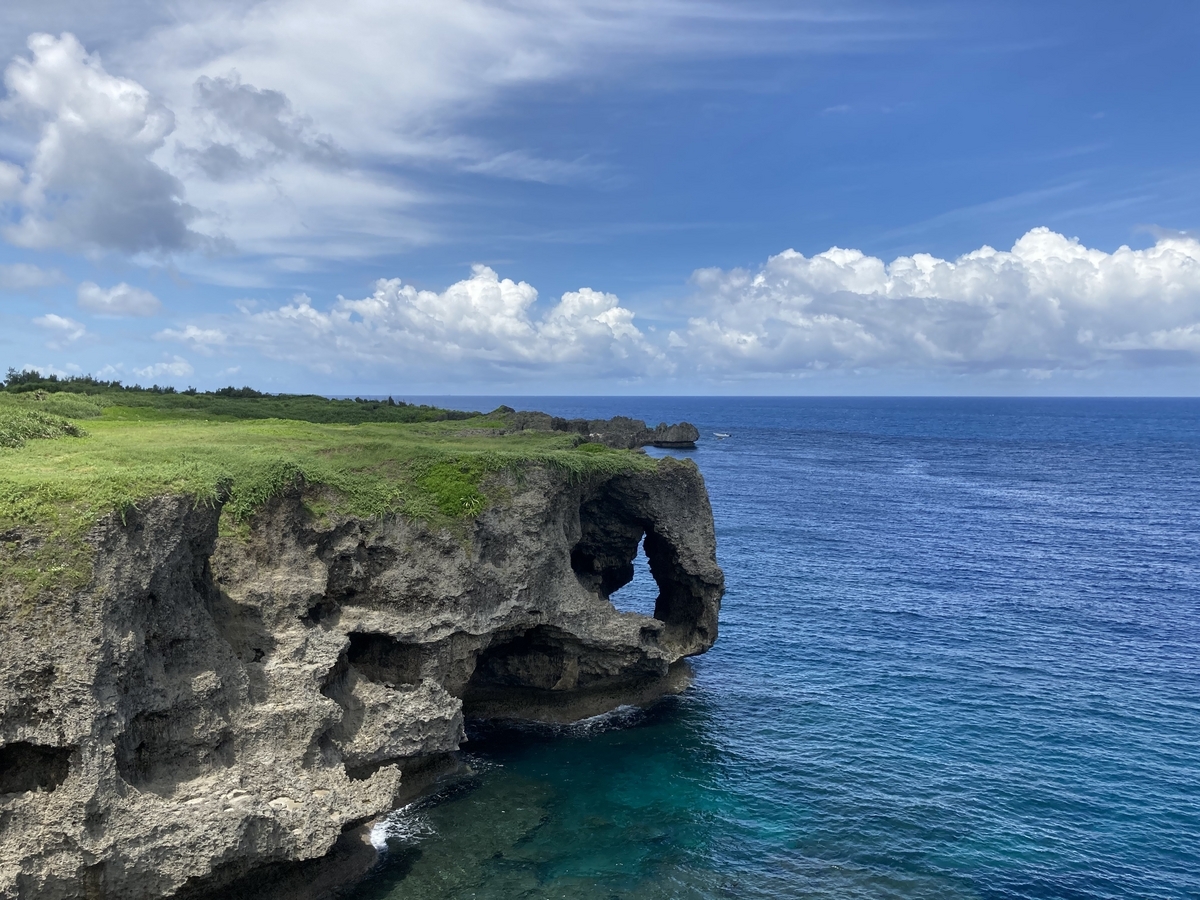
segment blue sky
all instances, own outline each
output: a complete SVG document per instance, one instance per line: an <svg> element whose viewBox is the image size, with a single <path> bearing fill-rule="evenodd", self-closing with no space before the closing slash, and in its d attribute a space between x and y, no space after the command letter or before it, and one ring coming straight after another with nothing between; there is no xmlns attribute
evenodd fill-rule
<svg viewBox="0 0 1200 900"><path fill-rule="evenodd" d="M0 27L6 93L0 107L0 364L149 382L349 393L741 393L1196 394L1200 383L1200 118L1196 111L1200 6L1183 3L816 3L509 0L503 3L286 0L174 3L17 2Z"/></svg>

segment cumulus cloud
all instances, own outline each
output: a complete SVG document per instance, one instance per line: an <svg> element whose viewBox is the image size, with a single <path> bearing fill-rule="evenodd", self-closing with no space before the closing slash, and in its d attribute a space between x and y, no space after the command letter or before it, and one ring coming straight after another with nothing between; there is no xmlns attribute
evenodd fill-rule
<svg viewBox="0 0 1200 900"><path fill-rule="evenodd" d="M485 371L563 372L624 375L641 373L663 361L634 323L634 312L621 306L617 296L585 288L567 293L541 317L535 316L536 290L528 283L502 279L488 266L475 266L470 277L440 292L420 290L397 279L379 280L372 295L361 299L339 298L328 311L317 308L306 294L279 308L257 311L247 307L241 320L221 328L193 326L160 332L157 337L208 345L254 345L271 358L292 360L325 372L365 364L391 369L434 366L461 367L474 373Z"/></svg>
<svg viewBox="0 0 1200 900"><path fill-rule="evenodd" d="M685 336L678 339L701 369L712 373L783 373L831 368L938 369L967 372L1006 370L1076 370L1113 362L1136 364L1179 363L1179 353L1200 353L1200 242L1186 237L1163 238L1145 251L1121 247L1110 255L1045 228L1034 228L1005 253L987 246L950 261L922 253L886 262L858 251L834 248L809 258L791 249L773 257L755 271L702 269L692 276L701 313L690 318Z"/></svg>
<svg viewBox="0 0 1200 900"><path fill-rule="evenodd" d="M194 374L194 368L184 359L178 356L174 356L167 360L153 364L143 368L135 368L134 372L143 379L158 379L166 377L179 379L188 377Z"/></svg>
<svg viewBox="0 0 1200 900"><path fill-rule="evenodd" d="M52 285L61 282L64 277L60 271L43 269L35 265L24 263L0 265L0 289L11 290L29 290Z"/></svg>
<svg viewBox="0 0 1200 900"><path fill-rule="evenodd" d="M33 323L50 332L53 338L46 345L52 349L60 349L67 344L77 341L86 334L86 329L83 324L72 319L54 314L47 314L33 319Z"/></svg>
<svg viewBox="0 0 1200 900"><path fill-rule="evenodd" d="M5 229L5 236L16 245L35 248L58 247L140 252L183 249L194 244L197 235L187 227L195 212L183 200L183 184L151 159L174 129L174 115L137 82L108 74L97 56L88 53L73 35L32 34L27 43L32 56L16 58L7 68L4 79L9 95L4 107L8 116L33 122L40 135L29 161L13 187L11 166L0 174L0 191L9 183L8 194L19 210L17 221Z"/></svg>
<svg viewBox="0 0 1200 900"><path fill-rule="evenodd" d="M101 288L98 284L89 281L80 284L77 293L78 305L83 309L99 315L113 317L144 317L156 315L161 309L161 302L152 293L122 282L108 289Z"/></svg>
<svg viewBox="0 0 1200 900"><path fill-rule="evenodd" d="M672 379L688 384L828 372L984 374L1002 372L1044 379L1058 373L1114 372L1134 367L1200 365L1200 241L1183 235L1162 236L1152 248L1103 252L1044 228L1035 228L1004 252L986 246L949 261L922 253L888 261L838 247L809 257L789 249L752 270L700 269L693 274L688 317L643 331L635 323L635 313L614 295L586 288L566 293L540 315L535 287L501 277L488 266L475 266L471 277L440 291L419 290L397 279L379 281L370 297L338 300L324 309L302 294L275 309L246 305L239 316L218 317L158 332L158 339L181 342L204 354L253 348L268 358L288 361L323 372L420 372L427 380L448 384L490 376L535 380Z"/></svg>

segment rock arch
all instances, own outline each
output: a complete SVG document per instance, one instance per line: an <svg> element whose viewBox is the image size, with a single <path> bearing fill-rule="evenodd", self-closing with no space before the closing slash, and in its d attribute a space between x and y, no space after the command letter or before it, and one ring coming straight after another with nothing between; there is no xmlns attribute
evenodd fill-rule
<svg viewBox="0 0 1200 900"><path fill-rule="evenodd" d="M673 496L639 490L637 476L609 481L603 490L584 497L579 509L579 538L571 550L571 566L582 586L606 599L633 579L639 545L643 547L658 591L653 617L664 624L663 637L666 644L681 656L703 653L716 641L719 604L724 587L722 574L713 562L716 542L711 530L711 515L682 514L671 501Z"/></svg>

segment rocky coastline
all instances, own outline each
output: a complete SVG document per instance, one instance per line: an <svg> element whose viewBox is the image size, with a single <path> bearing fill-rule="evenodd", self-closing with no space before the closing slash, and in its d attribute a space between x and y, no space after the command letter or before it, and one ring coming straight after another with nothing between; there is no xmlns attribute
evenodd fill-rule
<svg viewBox="0 0 1200 900"><path fill-rule="evenodd" d="M605 420L576 418L568 419L534 411L518 411L502 406L498 412L508 413L513 430L555 431L578 434L585 439L616 449L635 449L648 446L673 449L694 449L699 436L699 430L691 423L683 422L674 424L662 423L650 429L644 421L621 416Z"/></svg>
<svg viewBox="0 0 1200 900"><path fill-rule="evenodd" d="M504 500L486 509L459 533L394 516L373 520L315 514L312 488L300 481L268 501L243 531L223 532L220 508L165 494L101 521L87 537L97 556L88 588L48 594L31 607L4 607L0 689L0 896L43 899L247 896L310 861L326 860L326 872L362 869L363 827L455 767L466 716L571 720L677 688L684 660L714 643L724 578L716 561L712 514L701 474L691 462L668 458L643 471L581 479L547 466L501 475ZM686 445L698 436L690 425L647 428L634 420L532 420L516 425L574 432L609 446ZM631 579L638 546L643 544L660 591L653 617L617 612L608 597ZM310 895L320 894L322 880L309 868L301 877Z"/></svg>

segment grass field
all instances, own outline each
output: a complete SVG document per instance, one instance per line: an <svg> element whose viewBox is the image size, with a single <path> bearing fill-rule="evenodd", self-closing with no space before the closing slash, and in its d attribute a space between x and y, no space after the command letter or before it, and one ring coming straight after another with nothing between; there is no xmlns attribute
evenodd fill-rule
<svg viewBox="0 0 1200 900"><path fill-rule="evenodd" d="M29 594L65 581L78 586L90 577L91 559L83 538L99 519L115 511L127 511L146 498L167 494L186 495L199 504L224 500L222 528L242 528L263 502L298 479L321 491L321 514L372 517L400 515L439 527L460 527L501 497L500 480L487 477L506 470L517 474L531 466L550 466L580 477L593 473L613 473L654 465L645 455L580 443L578 436L557 432L497 433L507 425L504 411L486 415L456 413L430 408L304 398L226 398L201 395L0 393L0 580ZM288 411L297 418L264 418L254 413ZM394 421L405 409L416 421ZM360 424L343 424L358 415Z"/></svg>

